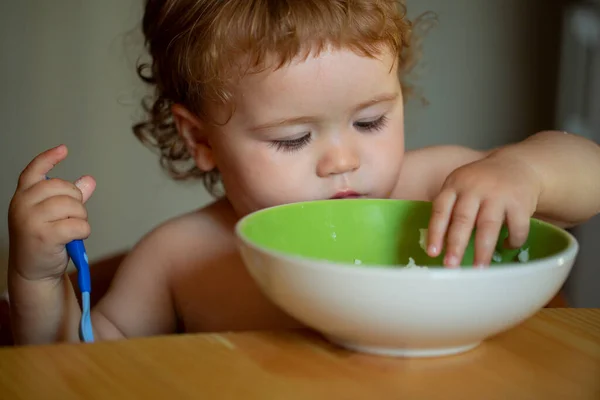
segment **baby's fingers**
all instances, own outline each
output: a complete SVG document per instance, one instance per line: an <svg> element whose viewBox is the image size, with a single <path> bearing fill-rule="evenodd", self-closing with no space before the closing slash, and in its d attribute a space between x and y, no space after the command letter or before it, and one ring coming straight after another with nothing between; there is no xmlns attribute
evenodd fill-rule
<svg viewBox="0 0 600 400"><path fill-rule="evenodd" d="M444 265L450 267L458 267L462 260L466 248L470 239L475 223L476 218L479 211L480 204L480 200L475 197L461 196L457 202L452 212L451 222L448 230L446 254L444 258Z"/></svg>
<svg viewBox="0 0 600 400"><path fill-rule="evenodd" d="M52 222L52 231L54 235L54 240L62 245L65 245L74 240L83 240L88 238L91 232L91 228L87 220L76 218L70 218Z"/></svg>
<svg viewBox="0 0 600 400"><path fill-rule="evenodd" d="M481 208L476 223L475 246L474 265L479 266L486 266L490 264L498 239L499 234L503 224L505 215L505 209L501 204L490 202L492 203L484 203Z"/></svg>
<svg viewBox="0 0 600 400"><path fill-rule="evenodd" d="M66 158L67 154L67 148L63 144L54 148L45 151L34 158L25 168L19 177L18 190L22 191L27 189L39 182L45 180L48 173L60 162Z"/></svg>
<svg viewBox="0 0 600 400"><path fill-rule="evenodd" d="M508 230L509 234L505 244L507 247L515 249L521 247L526 241L529 233L530 225L530 217L521 207L515 206L508 210L506 217Z"/></svg>
<svg viewBox="0 0 600 400"><path fill-rule="evenodd" d="M436 257L441 253L444 243L444 239L449 225L451 214L457 198L456 192L452 191L442 191L432 204L432 213L428 228L427 249L427 254L431 257Z"/></svg>
<svg viewBox="0 0 600 400"><path fill-rule="evenodd" d="M91 197L96 185L95 180L89 176L83 176L74 183L69 182L61 179L48 179L33 186L21 194L21 202L28 205L32 205L40 203L50 198L60 196L69 196L83 204Z"/></svg>
<svg viewBox="0 0 600 400"><path fill-rule="evenodd" d="M96 187L96 183L95 179L87 175L80 178L74 183L77 188L81 191L82 195L82 202L85 203L87 202L93 193Z"/></svg>
<svg viewBox="0 0 600 400"><path fill-rule="evenodd" d="M65 219L72 218L87 220L87 211L83 204L78 200L69 196L64 195L60 196L55 196L45 200L35 207L39 212L45 222L52 222Z"/></svg>

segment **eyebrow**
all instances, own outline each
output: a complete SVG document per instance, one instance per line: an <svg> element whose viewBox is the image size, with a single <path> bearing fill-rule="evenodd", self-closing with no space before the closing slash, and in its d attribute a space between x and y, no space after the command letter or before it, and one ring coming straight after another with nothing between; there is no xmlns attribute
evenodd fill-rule
<svg viewBox="0 0 600 400"><path fill-rule="evenodd" d="M308 116L301 116L299 117L286 118L273 121L250 128L251 131L255 131L278 127L308 123L313 122L317 118ZM379 103L394 101L398 98L398 92L391 93L387 93L379 95L367 101L361 103L354 107L353 112L354 112Z"/></svg>
<svg viewBox="0 0 600 400"><path fill-rule="evenodd" d="M353 111L355 112L368 107L379 103L386 102L395 101L398 97L398 92L394 92L392 93L387 93L379 95L375 97L356 106Z"/></svg>

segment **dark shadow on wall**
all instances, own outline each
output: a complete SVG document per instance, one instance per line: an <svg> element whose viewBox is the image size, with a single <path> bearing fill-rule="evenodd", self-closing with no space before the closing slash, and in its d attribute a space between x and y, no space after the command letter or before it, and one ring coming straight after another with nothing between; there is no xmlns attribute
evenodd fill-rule
<svg viewBox="0 0 600 400"><path fill-rule="evenodd" d="M528 66L531 70L530 75L533 79L531 83L534 89L535 98L532 103L532 110L534 114L531 120L532 125L528 131L533 132L549 129L556 129L555 120L557 89L560 57L560 49L563 12L573 0L535 0L528 8L528 19L532 25L532 35L523 39L526 45L522 50L534 53L536 57L531 57L532 64Z"/></svg>
<svg viewBox="0 0 600 400"><path fill-rule="evenodd" d="M576 3L584 3L584 1L566 0L556 0L552 1L536 0L536 8L540 11L532 18L532 23L536 24L535 35L529 44L532 51L536 51L535 64L531 67L540 72L535 81L537 95L536 108L536 122L538 130L550 128L561 129L557 124L558 82L563 29L563 18L565 10ZM574 266L564 286L564 291L569 306L591 308L600 307L600 294L597 287L597 283L600 276L597 268L598 264L595 250L600 232L600 214L588 221L570 230L575 236L579 242L580 250Z"/></svg>

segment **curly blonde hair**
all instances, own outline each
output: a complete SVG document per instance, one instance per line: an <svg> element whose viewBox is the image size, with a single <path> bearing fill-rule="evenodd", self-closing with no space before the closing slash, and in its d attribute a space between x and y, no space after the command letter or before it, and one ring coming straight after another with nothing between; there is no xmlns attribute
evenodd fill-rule
<svg viewBox="0 0 600 400"><path fill-rule="evenodd" d="M174 123L170 108L174 103L182 104L204 121L211 121L205 106L211 102L226 105L232 104L231 86L245 74L267 68L280 68L297 57L317 54L327 46L350 49L361 55L374 57L385 48L391 49L398 59L400 75L404 74L414 63L408 50L412 28L403 2L391 0L146 0L143 21L143 32L151 63L138 64L138 75L146 82L154 86L154 95L141 102L149 117L133 127L134 134L145 144L159 152L161 164L174 179L201 178L207 190L216 197L216 185L220 183L219 170L202 171L196 167Z"/></svg>

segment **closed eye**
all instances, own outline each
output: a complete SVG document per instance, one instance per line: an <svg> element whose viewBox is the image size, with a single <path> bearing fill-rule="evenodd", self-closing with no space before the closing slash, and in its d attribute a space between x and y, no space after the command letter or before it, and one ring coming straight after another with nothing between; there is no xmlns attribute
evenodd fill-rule
<svg viewBox="0 0 600 400"><path fill-rule="evenodd" d="M378 131L382 130L386 125L389 119L384 115L374 120L366 121L358 121L353 124L356 129L360 131L364 131L368 132L373 131Z"/></svg>
<svg viewBox="0 0 600 400"><path fill-rule="evenodd" d="M292 152L297 151L301 149L307 145L311 140L311 134L310 132L305 135L299 138L288 140L275 140L270 142L270 145L276 148L276 150L286 152Z"/></svg>

